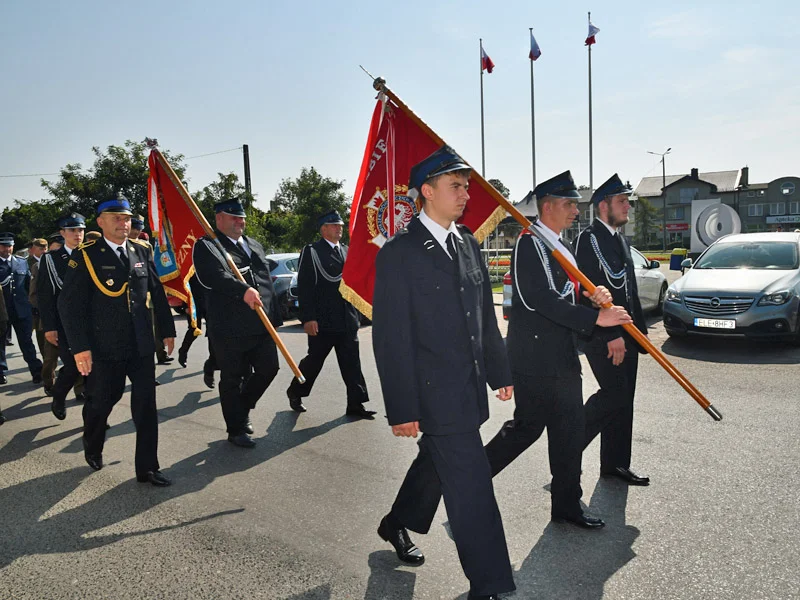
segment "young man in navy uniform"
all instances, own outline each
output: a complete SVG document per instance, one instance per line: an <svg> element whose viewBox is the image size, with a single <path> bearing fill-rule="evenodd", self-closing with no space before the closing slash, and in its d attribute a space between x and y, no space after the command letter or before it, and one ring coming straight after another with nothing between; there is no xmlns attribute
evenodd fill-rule
<svg viewBox="0 0 800 600"><path fill-rule="evenodd" d="M580 502L582 491L580 485L581 463L585 428L581 373L576 336L589 334L598 327L608 327L631 321L622 308L596 310L597 306L611 300L611 294L600 285L591 296L572 279L556 260L541 236L575 265L575 259L569 242L562 239L561 232L569 228L578 214L577 201L580 197L570 173L566 171L538 185L535 190L539 215L533 226L536 232L526 231L519 237L511 258L513 292L507 339L507 348L514 383L516 407L513 420L507 422L486 448L493 475L500 472L536 441L547 427L551 475L551 513L553 520L591 529L603 527L604 521L584 514ZM575 301L581 294L589 299L593 307L583 306Z"/></svg>
<svg viewBox="0 0 800 600"><path fill-rule="evenodd" d="M453 537L465 573L470 582L469 599L495 599L499 593L515 590L502 522L492 487L490 468L478 430L489 414L486 384L499 391L500 400L510 400L513 390L504 344L497 325L488 273L480 255L478 243L466 227L454 224L466 208L470 167L447 145L412 168L409 187L421 196L423 208L405 230L399 232L378 252L373 307L373 346L389 423L395 436L414 437L421 433L418 457L413 461L390 512L382 519L377 534L393 545L401 562L421 565L425 558L409 538L407 529L427 534L443 495Z"/></svg>
<svg viewBox="0 0 800 600"><path fill-rule="evenodd" d="M68 344L65 332L58 313L57 301L63 287L69 260L84 238L85 218L76 212L58 219L58 226L65 245L57 249L46 253L41 260L36 280L41 324L47 343L57 348L63 366L59 371L51 390L52 397L51 411L58 420L66 419L66 398L69 391L74 387L77 402L85 402L83 377L78 370Z"/></svg>
<svg viewBox="0 0 800 600"><path fill-rule="evenodd" d="M270 274L268 260L261 244L252 238L245 236L246 214L238 197L215 204L216 235L223 248L231 257L246 281L240 281L231 271L227 262L211 238L206 235L196 242L193 249L193 260L198 282L205 290L207 329L220 372L219 393L229 441L238 447L253 448L256 442L249 436L254 432L249 414L275 377L279 369L277 347L256 312L256 307L262 307L275 327L281 326L282 321Z"/></svg>
<svg viewBox="0 0 800 600"><path fill-rule="evenodd" d="M630 468L631 460L633 408L640 347L622 327L614 327L596 332L583 349L600 388L585 404L586 426L585 447L597 436L601 434L600 469L602 475L619 478L629 484L643 486L649 485L649 478L637 474ZM593 283L607 285L612 294L614 305L624 307L632 317L637 328L646 335L647 329L640 302L631 253L621 229L628 220L628 213L631 207L629 199L632 190L615 174L594 192L591 200L595 206L597 219L581 233L576 241L576 254L579 267Z"/></svg>
<svg viewBox="0 0 800 600"><path fill-rule="evenodd" d="M170 354L174 346L175 328L166 296L155 269L151 247L143 242L129 239L131 212L128 200L120 197L97 205L97 222L103 233L102 239L82 244L70 256L62 289L57 301L59 316L78 370L87 379L88 395L83 408L84 431L83 440L86 461L93 470L101 469L107 419L124 392L127 377L131 382L131 412L136 431L135 469L137 481L165 487L171 483L160 471L157 455L158 439L154 354L151 314L146 305L148 293Z"/></svg>
<svg viewBox="0 0 800 600"><path fill-rule="evenodd" d="M295 376L287 392L291 408L298 412L306 412L301 398L308 396L330 350L335 349L341 375L347 390L347 415L367 419L374 419L375 411L368 410L362 405L369 400L366 385L361 369L358 337L359 314L355 307L344 299L339 290L342 272L348 249L341 241L344 223L338 212L334 210L319 217L318 224L322 239L305 247L300 256L297 282L300 318L308 338L308 353L298 366L307 380L301 385Z"/></svg>
<svg viewBox="0 0 800 600"><path fill-rule="evenodd" d="M28 366L34 384L40 384L42 380L41 372L42 364L38 357L32 340L33 326L33 313L29 298L29 291L31 275L26 260L13 255L14 244L15 240L12 233L0 233L0 283L2 287L8 319L8 332L13 327L24 358ZM8 383L6 373L8 369L6 355L6 338L0 341L0 384Z"/></svg>

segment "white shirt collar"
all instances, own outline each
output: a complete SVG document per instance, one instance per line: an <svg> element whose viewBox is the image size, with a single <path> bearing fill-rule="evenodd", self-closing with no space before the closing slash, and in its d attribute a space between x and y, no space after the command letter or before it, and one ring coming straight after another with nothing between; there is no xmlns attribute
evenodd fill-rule
<svg viewBox="0 0 800 600"><path fill-rule="evenodd" d="M62 247L67 251L68 255L71 255L74 249L69 248L65 243Z"/></svg>
<svg viewBox="0 0 800 600"><path fill-rule="evenodd" d="M250 257L252 252L243 235L237 241L229 236L226 236L234 245L239 244L244 250L248 257Z"/></svg>
<svg viewBox="0 0 800 600"><path fill-rule="evenodd" d="M106 243L110 246L114 253L118 255L118 247L122 247L126 255L128 254L128 248L125 243L121 244L117 244L111 241L104 236L103 238Z"/></svg>
<svg viewBox="0 0 800 600"><path fill-rule="evenodd" d="M545 225L542 221L537 219L536 224L537 228L548 241L566 257L573 265L577 266L576 260L572 253L560 242L561 236L559 232L556 232Z"/></svg>
<svg viewBox="0 0 800 600"><path fill-rule="evenodd" d="M323 238L331 247L332 248L339 248L339 244L335 244L325 238ZM341 249L340 250L341 252Z"/></svg>
<svg viewBox="0 0 800 600"><path fill-rule="evenodd" d="M608 229L612 236L613 236L618 232L617 228L615 228L611 226L600 218L596 219L600 222Z"/></svg>
<svg viewBox="0 0 800 600"><path fill-rule="evenodd" d="M434 237L439 244L445 251L449 255L446 244L448 235L453 232L459 240L463 239L456 226L455 222L451 222L449 227L446 229L429 217L425 212L423 208L420 212L419 217L420 221L429 231Z"/></svg>

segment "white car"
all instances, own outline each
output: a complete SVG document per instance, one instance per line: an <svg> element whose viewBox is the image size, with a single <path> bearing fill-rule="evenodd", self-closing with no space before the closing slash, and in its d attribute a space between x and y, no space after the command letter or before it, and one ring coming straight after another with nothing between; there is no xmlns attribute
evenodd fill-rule
<svg viewBox="0 0 800 600"><path fill-rule="evenodd" d="M644 312L653 311L660 314L668 287L666 276L660 270L660 261L650 261L636 249L631 246L631 253L634 265L634 270L639 292L639 298ZM510 270L503 278L503 318L507 320L511 306L512 296L512 281ZM602 282L592 282L598 285Z"/></svg>

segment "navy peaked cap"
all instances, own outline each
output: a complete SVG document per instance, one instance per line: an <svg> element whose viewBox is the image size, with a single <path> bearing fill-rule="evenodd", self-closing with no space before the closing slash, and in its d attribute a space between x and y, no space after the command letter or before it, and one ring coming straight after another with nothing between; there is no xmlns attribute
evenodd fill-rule
<svg viewBox="0 0 800 600"><path fill-rule="evenodd" d="M633 191L630 185L623 183L616 173L605 182L597 188L592 196L591 200L594 205L598 204L606 198L610 196L623 194L630 195Z"/></svg>
<svg viewBox="0 0 800 600"><path fill-rule="evenodd" d="M410 173L409 190L415 188L421 192L421 187L427 180L440 175L461 170L471 170L471 168L462 157L455 152L450 146L445 145L426 158L412 167Z"/></svg>
<svg viewBox="0 0 800 600"><path fill-rule="evenodd" d="M533 192L536 198L539 199L549 196L560 198L575 199L580 199L581 195L579 193L569 170L566 171L547 180L537 185Z"/></svg>
<svg viewBox="0 0 800 600"><path fill-rule="evenodd" d="M101 202L96 205L96 214L99 215L105 212L120 213L118 214L132 215L130 203L124 196L121 195L114 199Z"/></svg>
<svg viewBox="0 0 800 600"><path fill-rule="evenodd" d="M318 228L326 224L338 224L342 225L345 223L340 215L336 210L332 210L318 217L317 222Z"/></svg>
<svg viewBox="0 0 800 600"><path fill-rule="evenodd" d="M5 245L14 245L14 237L13 233L8 232L0 233L0 244Z"/></svg>
<svg viewBox="0 0 800 600"><path fill-rule="evenodd" d="M58 219L57 226L59 229L80 228L85 228L85 220L84 216L78 213L71 213Z"/></svg>
<svg viewBox="0 0 800 600"><path fill-rule="evenodd" d="M246 215L244 208L239 198L229 198L215 204L214 209L216 214L223 213L233 216L241 217L245 217Z"/></svg>

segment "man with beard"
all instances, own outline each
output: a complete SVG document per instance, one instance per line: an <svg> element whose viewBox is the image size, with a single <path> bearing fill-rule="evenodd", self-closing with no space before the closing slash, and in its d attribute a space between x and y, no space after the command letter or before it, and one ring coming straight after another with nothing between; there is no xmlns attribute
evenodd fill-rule
<svg viewBox="0 0 800 600"><path fill-rule="evenodd" d="M239 198L234 198L215 204L217 240L231 257L245 281L239 280L231 270L226 260L211 237L205 236L198 240L193 247L193 260L198 282L203 287L206 301L207 330L221 374L219 384L220 401L228 435L228 441L239 447L252 448L256 443L250 436L254 431L249 414L275 377L279 369L277 347L256 312L256 307L262 307L275 327L281 326L282 322L265 252L260 243L244 234L246 214Z"/></svg>
<svg viewBox="0 0 800 600"><path fill-rule="evenodd" d="M62 290L70 258L84 238L85 220L83 216L77 213L72 213L59 219L58 224L60 234L64 239L64 245L58 249L47 252L42 259L36 279L40 317L46 343L56 348L63 364L50 391L53 397L51 411L58 420L66 419L66 398L70 389L74 388L77 402L85 402L83 377L78 370L68 344L62 323L58 313L57 304L58 297Z"/></svg>
<svg viewBox="0 0 800 600"><path fill-rule="evenodd" d="M638 363L639 346L621 326L595 331L584 347L585 354L600 388L585 404L586 430L584 448L600 433L601 438L600 469L602 475L619 478L630 485L648 486L650 478L636 474L631 468L633 409ZM631 316L636 327L646 335L647 329L638 294L638 289L630 249L621 230L628 221L631 189L615 174L594 191L591 200L595 207L597 219L579 235L576 244L577 267L595 284L607 285L613 296L613 304L624 308Z"/></svg>

